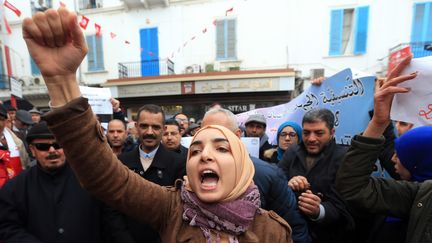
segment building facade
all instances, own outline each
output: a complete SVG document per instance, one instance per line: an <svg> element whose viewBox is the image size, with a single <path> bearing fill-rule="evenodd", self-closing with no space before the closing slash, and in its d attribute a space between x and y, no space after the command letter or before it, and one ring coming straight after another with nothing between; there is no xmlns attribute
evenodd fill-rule
<svg viewBox="0 0 432 243"><path fill-rule="evenodd" d="M5 88L0 92L0 99L8 99L7 77L12 76L23 82L23 96L40 107L47 103L46 89L39 88L43 82L39 72L28 54L21 33L22 18L50 7L56 8L63 4L79 13L78 21L89 20L84 31L89 48L89 53L76 74L82 85L109 87L131 115L136 105L151 102L171 106L179 106L187 112L194 110L186 107L202 104L201 112L193 111L194 114L201 114L210 101L219 102L235 111L243 111L244 106L233 106L240 104L253 104L246 109L288 102L292 97L302 81L321 76L329 76L347 67L382 76L386 75L390 51L409 45L417 57L432 54L426 47L432 40L432 2L421 0L313 0L307 1L285 0L66 0L34 0L30 2L9 0L23 13L19 18L13 12L3 8L1 14L8 20L12 33L7 35L2 21L0 72L3 76ZM226 92L195 93L194 98L178 91L179 84L193 82L198 86L205 76L209 82L237 85L230 75L241 74L240 81L255 79L254 72L276 73L285 68L285 76L279 76L279 80L286 80L286 73L290 73L289 90ZM177 91L164 94L144 92L150 85L163 87L167 83L176 83ZM134 89L133 95L123 90ZM217 74L232 72L226 75L211 76ZM243 98L231 100L230 96ZM276 78L272 75L263 78Z"/></svg>

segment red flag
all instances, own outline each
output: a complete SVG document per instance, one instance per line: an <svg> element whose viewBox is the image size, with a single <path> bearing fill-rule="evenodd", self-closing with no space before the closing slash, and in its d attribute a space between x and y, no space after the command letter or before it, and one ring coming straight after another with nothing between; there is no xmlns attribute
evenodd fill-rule
<svg viewBox="0 0 432 243"><path fill-rule="evenodd" d="M110 32L110 34L111 38L115 38L116 36L116 34L112 32Z"/></svg>
<svg viewBox="0 0 432 243"><path fill-rule="evenodd" d="M62 1L60 1L60 6L62 7L66 7L66 4Z"/></svg>
<svg viewBox="0 0 432 243"><path fill-rule="evenodd" d="M206 33L207 32L207 28L204 28L202 31L202 33Z"/></svg>
<svg viewBox="0 0 432 243"><path fill-rule="evenodd" d="M229 8L231 9L227 9L225 14L227 17L228 12L232 12L233 11L233 7Z"/></svg>
<svg viewBox="0 0 432 243"><path fill-rule="evenodd" d="M84 31L87 27L89 22L89 19L83 15L82 14L82 18L79 24L82 29L83 27Z"/></svg>
<svg viewBox="0 0 432 243"><path fill-rule="evenodd" d="M95 23L94 25L96 30L96 37L100 37L101 31L101 26L99 24Z"/></svg>
<svg viewBox="0 0 432 243"><path fill-rule="evenodd" d="M11 10L19 17L21 15L21 11L14 6L6 0L5 0L4 5L5 6Z"/></svg>
<svg viewBox="0 0 432 243"><path fill-rule="evenodd" d="M216 18L213 22L213 26L214 24L216 27L217 22Z"/></svg>
<svg viewBox="0 0 432 243"><path fill-rule="evenodd" d="M130 42L126 40L125 39L125 44L130 44Z"/></svg>
<svg viewBox="0 0 432 243"><path fill-rule="evenodd" d="M3 16L4 21L6 30L8 34L12 34L12 31L10 26L5 16Z"/></svg>

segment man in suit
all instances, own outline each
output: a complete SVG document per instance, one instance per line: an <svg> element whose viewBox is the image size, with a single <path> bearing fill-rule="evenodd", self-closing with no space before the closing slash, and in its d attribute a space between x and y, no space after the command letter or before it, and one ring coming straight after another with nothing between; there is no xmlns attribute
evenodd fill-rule
<svg viewBox="0 0 432 243"><path fill-rule="evenodd" d="M136 126L139 135L140 145L136 148L129 152L121 154L119 158L127 167L137 173L144 178L162 186L173 186L176 179L182 178L185 173L186 160L176 153L168 150L161 143L165 125L165 114L159 105L147 104L140 108L137 115L138 119ZM160 242L159 237L157 232L146 226L130 218L126 218L126 226L135 242L137 243Z"/></svg>

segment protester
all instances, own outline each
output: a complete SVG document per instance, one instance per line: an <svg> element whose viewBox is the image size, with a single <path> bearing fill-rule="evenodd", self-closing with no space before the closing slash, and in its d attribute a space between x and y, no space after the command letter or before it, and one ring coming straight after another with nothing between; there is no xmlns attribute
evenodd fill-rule
<svg viewBox="0 0 432 243"><path fill-rule="evenodd" d="M349 230L354 230L354 222L344 202L334 188L334 182L338 168L346 152L346 148L340 145L337 145L334 138L335 130L334 126L335 118L331 111L323 108L317 108L307 112L303 117L302 122L303 131L301 144L290 146L283 156L278 165L285 173L289 181L288 184L298 195L298 201L300 211L307 216L310 233L312 238L312 242L345 242L349 241Z"/></svg>
<svg viewBox="0 0 432 243"><path fill-rule="evenodd" d="M180 126L178 122L174 119L169 119L165 121L165 127L162 138L162 144L169 150L177 153L186 161L187 157L187 153L188 149L181 144L181 139Z"/></svg>
<svg viewBox="0 0 432 243"><path fill-rule="evenodd" d="M336 182L336 186L347 202L356 207L376 213L380 213L408 220L408 226L406 242L430 242L432 238L428 230L432 227L429 217L431 210L430 204L432 200L430 193L432 189L431 184L426 181L422 183L370 177L373 165L379 154L384 143L382 135L386 127L390 122L390 112L393 98L395 94L410 92L409 88L398 86L398 84L414 79L418 73L413 73L406 75L400 75L404 68L409 65L412 55L402 61L389 75L387 80L374 96L374 106L375 112L373 117L363 134L355 136L352 141L350 148L338 173ZM425 147L411 146L412 140L409 147L405 147L408 160L426 161L430 161L428 151ZM418 149L422 151L421 155L417 157Z"/></svg>
<svg viewBox="0 0 432 243"><path fill-rule="evenodd" d="M161 107L153 104L148 104L141 107L138 111L137 115L138 119L136 124L141 144L129 152L125 152L118 157L128 168L138 174L145 179L162 186L173 186L175 181L182 178L185 174L185 168L186 158L174 152L168 150L161 142L165 125L165 115ZM127 217L125 227L128 229L136 243L147 242L155 242L159 240L158 233L147 225L144 225L133 217Z"/></svg>
<svg viewBox="0 0 432 243"><path fill-rule="evenodd" d="M264 157L266 161L277 164L281 160L284 153L291 145L295 144L299 144L302 140L302 131L301 126L294 122L288 121L281 124L278 129L276 137L277 141L277 147L264 151Z"/></svg>
<svg viewBox="0 0 432 243"><path fill-rule="evenodd" d="M138 132L136 127L136 123L135 121L131 121L127 123L127 130L128 136L127 140L131 140L129 141L135 144L138 142Z"/></svg>
<svg viewBox="0 0 432 243"><path fill-rule="evenodd" d="M108 227L108 219L112 221L114 216L103 214L103 204L96 200L87 192L83 190L66 161L64 152L48 128L45 122L40 122L29 130L27 141L34 156L37 160L37 166L32 167L9 181L5 185L0 191L0 239L4 242L37 242L52 243L65 242L98 243L108 242L105 237L109 237L107 232L115 234L112 229Z"/></svg>
<svg viewBox="0 0 432 243"><path fill-rule="evenodd" d="M251 114L247 119L245 123L245 129L244 136L247 137L259 137L260 139L259 159L265 160L264 154L264 150L265 151L272 148L272 147L268 141L268 137L265 132L266 128L266 120L263 114Z"/></svg>
<svg viewBox="0 0 432 243"><path fill-rule="evenodd" d="M288 187L286 178L278 167L271 165L255 157L250 156L255 169L255 173L253 180L259 189L261 202L261 207L267 210L272 210L288 222L292 229L292 238L295 243L305 242L309 242L308 230L306 221L300 213L297 207L297 203L296 198L292 190ZM241 138L241 130L239 129L236 117L231 111L221 108L213 108L205 113L203 120L203 126L212 125L219 125L227 128L234 133L237 137Z"/></svg>
<svg viewBox="0 0 432 243"><path fill-rule="evenodd" d="M75 14L69 12L63 7L58 11L48 10L43 13L39 13L37 18L25 19L23 23L23 33L31 55L39 67L48 87L52 106L57 108L45 117L54 133L68 155L68 159L83 186L96 196L125 212L151 225L160 232L163 242L191 241L202 242L206 241L237 242L257 241L262 242L291 242L289 226L276 214L259 209L259 194L252 180L254 169L244 146L234 134L223 127L213 126L202 129L193 138L188 158L186 180L180 189L170 189L151 183L123 166L112 153L99 127L85 98L82 98L75 77L76 70L87 52L83 35L78 25ZM49 23L47 31L39 30L40 23ZM35 38L36 33L41 33L43 39L47 39L48 43ZM144 130L151 127L143 126L144 122L138 121L138 127ZM67 66L70 71L62 72L59 66ZM49 36L54 36L56 45L51 42ZM55 25L62 22L66 24Z"/></svg>
<svg viewBox="0 0 432 243"><path fill-rule="evenodd" d="M406 122L402 121L396 121L395 124L395 128L396 126L397 133L399 137L403 135L404 133L413 128L413 124L411 123Z"/></svg>
<svg viewBox="0 0 432 243"><path fill-rule="evenodd" d="M194 136L196 132L200 129L201 126L195 123L191 123L193 124L190 124L187 134L190 136Z"/></svg>
<svg viewBox="0 0 432 243"><path fill-rule="evenodd" d="M122 153L132 151L136 146L136 144L127 139L128 133L127 135L126 127L125 123L122 121L117 119L113 119L108 123L107 130L107 136L108 142L110 145L112 149L114 154L118 156Z"/></svg>
<svg viewBox="0 0 432 243"><path fill-rule="evenodd" d="M173 116L173 117L179 124L180 125L182 137L184 136L188 136L187 132L189 127L189 120L187 115L183 113L178 113Z"/></svg>
<svg viewBox="0 0 432 243"><path fill-rule="evenodd" d="M8 154L10 158L6 167L8 167L8 177L11 178L15 176L20 173L24 169L30 167L30 160L28 154L24 145L23 141L16 136L15 133L6 126L8 117L8 113L3 105L0 105L0 142L3 147L8 150Z"/></svg>
<svg viewBox="0 0 432 243"><path fill-rule="evenodd" d="M31 115L32 121L35 123L39 123L41 119L42 112L41 112L35 107L29 111Z"/></svg>

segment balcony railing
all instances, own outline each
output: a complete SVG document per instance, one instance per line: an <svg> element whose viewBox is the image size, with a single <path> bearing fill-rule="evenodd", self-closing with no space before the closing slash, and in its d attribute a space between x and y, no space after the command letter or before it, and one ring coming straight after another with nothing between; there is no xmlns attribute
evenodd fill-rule
<svg viewBox="0 0 432 243"><path fill-rule="evenodd" d="M392 53L400 49L410 46L411 51L413 54L414 58L424 57L428 56L432 56L432 40L430 41L423 42L419 42L403 43L398 45L390 49L390 53Z"/></svg>
<svg viewBox="0 0 432 243"><path fill-rule="evenodd" d="M0 74L0 89L8 89L9 91L10 87L10 77L8 75L4 74Z"/></svg>
<svg viewBox="0 0 432 243"><path fill-rule="evenodd" d="M174 63L169 59L164 59L162 60L158 59L153 60L137 62L118 63L118 70L119 78L143 77L150 76L170 75L174 74Z"/></svg>

